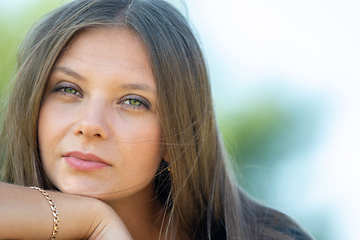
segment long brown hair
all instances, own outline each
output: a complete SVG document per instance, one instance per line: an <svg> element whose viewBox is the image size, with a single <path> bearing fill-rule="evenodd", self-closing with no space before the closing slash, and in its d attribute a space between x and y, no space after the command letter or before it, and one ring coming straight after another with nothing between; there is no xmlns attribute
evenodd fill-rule
<svg viewBox="0 0 360 240"><path fill-rule="evenodd" d="M51 69L60 53L79 32L87 28L100 27L125 27L134 31L142 38L148 52L157 86L159 110L164 136L164 146L167 156L159 168L156 178L156 190L163 203L168 222L164 226L171 226L163 231L168 239L180 233L194 239L310 239L298 226L283 214L260 205L250 198L240 189L229 171L228 162L216 122L211 95L211 90L202 52L185 18L169 4L161 0L79 0L65 5L57 9L38 22L26 38L18 58L19 69L14 82L0 138L1 144L1 158L5 163L3 181L27 186L34 185L49 189L54 188L43 172L37 144L37 130L38 114L45 85ZM165 171L169 164L171 171Z"/></svg>

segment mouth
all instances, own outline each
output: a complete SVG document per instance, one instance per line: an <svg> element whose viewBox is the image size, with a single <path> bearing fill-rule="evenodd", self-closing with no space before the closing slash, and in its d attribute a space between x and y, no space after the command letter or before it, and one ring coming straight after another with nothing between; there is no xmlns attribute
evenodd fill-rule
<svg viewBox="0 0 360 240"><path fill-rule="evenodd" d="M66 153L63 157L68 164L73 168L76 170L83 171L87 171L98 170L107 167L112 166L99 157L93 154L89 153L85 153L74 151L72 152Z"/></svg>

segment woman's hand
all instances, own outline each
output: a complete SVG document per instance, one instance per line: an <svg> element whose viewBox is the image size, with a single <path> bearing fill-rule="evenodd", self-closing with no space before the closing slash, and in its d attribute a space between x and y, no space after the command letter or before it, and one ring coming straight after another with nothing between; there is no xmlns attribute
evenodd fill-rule
<svg viewBox="0 0 360 240"><path fill-rule="evenodd" d="M91 228L84 238L91 240L116 240L120 239L125 240L130 240L132 239L124 223L112 208L105 204L99 208L100 212L97 217L95 224L98 222L94 230ZM108 208L107 209L101 210L102 207ZM90 236L88 238L87 236L90 232Z"/></svg>
<svg viewBox="0 0 360 240"><path fill-rule="evenodd" d="M128 240L132 239L126 227L120 218L112 208L102 201L92 198L66 194L58 192L47 191L52 198L57 207L59 215L59 230L56 239L88 239L95 240L100 239L104 240L123 239ZM0 239L50 239L53 227L53 218L52 211L48 202L40 191L24 187L10 184L0 183Z"/></svg>

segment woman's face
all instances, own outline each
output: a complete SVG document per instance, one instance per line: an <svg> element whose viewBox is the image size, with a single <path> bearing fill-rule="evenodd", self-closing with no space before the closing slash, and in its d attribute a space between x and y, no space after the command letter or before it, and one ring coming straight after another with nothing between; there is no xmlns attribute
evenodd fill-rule
<svg viewBox="0 0 360 240"><path fill-rule="evenodd" d="M104 200L111 200L123 198L144 191L154 191L152 182L162 158L162 154L160 149L162 132L157 112L157 101L156 86L151 67L143 44L139 37L126 29L116 29L104 28L87 30L79 34L58 59L54 66L46 86L39 115L38 138L41 158L46 174L52 183L63 192L84 195L94 196Z"/></svg>

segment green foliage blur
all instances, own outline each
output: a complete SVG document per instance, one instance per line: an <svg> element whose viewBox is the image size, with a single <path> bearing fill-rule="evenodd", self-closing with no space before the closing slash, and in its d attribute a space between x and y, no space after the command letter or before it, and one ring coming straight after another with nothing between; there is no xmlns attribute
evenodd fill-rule
<svg viewBox="0 0 360 240"><path fill-rule="evenodd" d="M317 126L317 118L312 109L308 107L309 105L292 102L282 98L277 94L270 91L262 97L240 109L235 109L232 113L226 112L218 117L221 132L239 183L251 195L265 202L273 192L273 187L260 187L269 179L273 178L271 169L275 169L282 163L286 161L299 151L303 151L310 146ZM15 4L9 5L6 0L0 0L0 106L3 97L7 92L7 86L15 74L16 70L16 54L20 44L31 25L45 13L67 1L61 0L32 0L30 5L28 0L14 0ZM317 239L323 239L319 233Z"/></svg>
<svg viewBox="0 0 360 240"><path fill-rule="evenodd" d="M40 17L50 10L66 2L63 0L53 0L49 1L43 0L0 0L0 73L0 96L3 96L5 88L9 81L15 75L16 56L19 46L29 29Z"/></svg>
<svg viewBox="0 0 360 240"><path fill-rule="evenodd" d="M237 173L237 177L240 184L253 196L260 199L267 199L273 189L261 189L261 192L257 186L260 182L272 177L272 169L276 169L279 165L298 153L298 151L306 151L311 145L315 138L315 128L317 125L317 118L307 104L300 104L283 98L270 93L264 93L264 96L256 101L248 104L244 108L238 109L233 113L228 113L220 115L219 120L220 129L223 135L224 142ZM287 100L286 104L282 103Z"/></svg>

